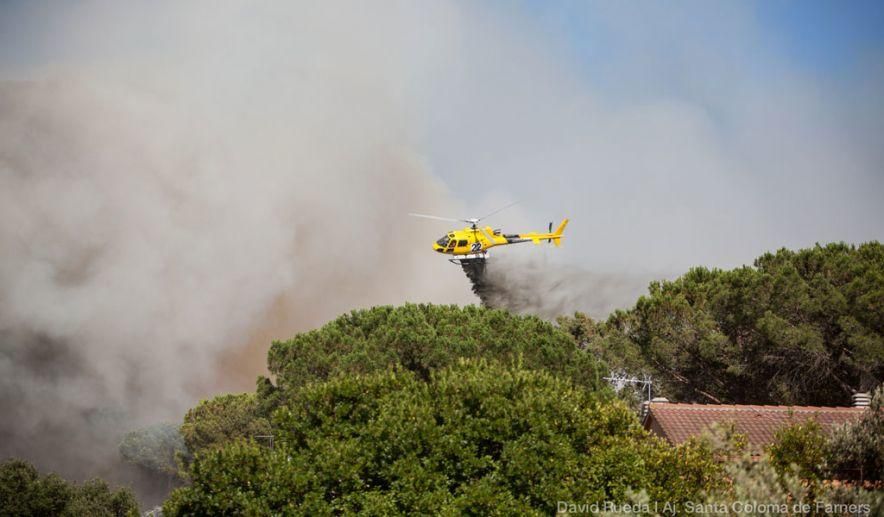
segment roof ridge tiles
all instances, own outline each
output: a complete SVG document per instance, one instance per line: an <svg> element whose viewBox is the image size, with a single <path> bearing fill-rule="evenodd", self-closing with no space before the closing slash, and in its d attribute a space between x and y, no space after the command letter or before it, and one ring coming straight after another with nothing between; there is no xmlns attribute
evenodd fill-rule
<svg viewBox="0 0 884 517"><path fill-rule="evenodd" d="M682 403L662 402L651 402L650 407L658 410L671 409L675 410L680 409L706 410L760 411L852 411L863 410L866 409L862 407L840 406L796 406L774 405L752 405L718 404Z"/></svg>

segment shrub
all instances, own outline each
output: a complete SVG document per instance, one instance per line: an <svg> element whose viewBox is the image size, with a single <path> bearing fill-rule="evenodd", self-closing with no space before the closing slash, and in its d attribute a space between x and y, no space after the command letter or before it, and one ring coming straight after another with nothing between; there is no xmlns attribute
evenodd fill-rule
<svg viewBox="0 0 884 517"><path fill-rule="evenodd" d="M132 491L124 488L114 491L103 481L95 479L81 485L71 484L54 474L41 476L33 466L24 461L12 459L0 464L0 516L28 517L59 516L134 517L138 517L138 506Z"/></svg>
<svg viewBox="0 0 884 517"><path fill-rule="evenodd" d="M766 452L772 465L781 475L793 470L801 479L822 480L826 458L826 447L827 437L818 423L812 419L804 422L780 429L775 434L774 442L766 448Z"/></svg>
<svg viewBox="0 0 884 517"><path fill-rule="evenodd" d="M623 500L631 489L644 489L658 497L682 500L697 496L715 477L703 453L693 445L676 449L646 434L631 411L620 402L602 402L571 383L546 372L481 360L466 360L432 373L426 382L404 368L365 375L339 376L324 382L307 384L274 414L278 438L274 450L241 440L196 457L191 471L193 486L176 490L163 508L170 515L235 513L366 514L547 514L555 512L557 502Z"/></svg>
<svg viewBox="0 0 884 517"><path fill-rule="evenodd" d="M855 479L878 481L884 480L884 412L881 407L884 403L884 386L880 386L874 393L870 407L857 422L835 429L827 446L827 466L830 474Z"/></svg>

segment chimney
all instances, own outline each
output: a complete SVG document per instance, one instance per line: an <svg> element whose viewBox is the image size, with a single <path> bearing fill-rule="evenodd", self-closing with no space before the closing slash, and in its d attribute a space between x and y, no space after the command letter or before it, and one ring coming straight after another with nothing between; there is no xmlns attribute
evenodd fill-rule
<svg viewBox="0 0 884 517"><path fill-rule="evenodd" d="M853 402L853 407L860 408L870 407L871 397L869 393L856 393L852 396Z"/></svg>
<svg viewBox="0 0 884 517"><path fill-rule="evenodd" d="M666 398L662 397L655 397L649 401L644 401L641 405L640 415L640 419L643 423L649 411L651 403L667 403L670 401Z"/></svg>

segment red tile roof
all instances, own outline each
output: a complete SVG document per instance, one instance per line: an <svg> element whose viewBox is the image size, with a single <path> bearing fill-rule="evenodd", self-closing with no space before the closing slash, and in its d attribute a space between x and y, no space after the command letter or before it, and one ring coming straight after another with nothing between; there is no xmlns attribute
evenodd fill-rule
<svg viewBox="0 0 884 517"><path fill-rule="evenodd" d="M689 404L662 402L651 402L644 423L644 427L674 444L679 444L692 436L697 435L714 423L733 422L737 430L746 435L751 450L757 450L768 444L773 442L776 431L782 428L812 419L816 421L828 432L832 427L856 420L866 408L836 407L782 406Z"/></svg>

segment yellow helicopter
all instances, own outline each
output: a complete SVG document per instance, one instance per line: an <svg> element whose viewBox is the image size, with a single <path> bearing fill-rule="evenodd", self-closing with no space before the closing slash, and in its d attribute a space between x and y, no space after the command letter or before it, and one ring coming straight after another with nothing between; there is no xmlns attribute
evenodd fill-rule
<svg viewBox="0 0 884 517"><path fill-rule="evenodd" d="M467 262L486 259L489 255L488 250L493 247L531 241L538 245L545 240L552 243L556 246L560 246L563 232L569 221L566 217L553 232L552 228L552 222L549 223L548 233L540 233L534 232L519 234L505 234L499 229L493 229L489 226L479 229L478 222L517 203L512 203L479 218L463 219L450 218L414 213L408 213L411 216L438 220L469 223L471 225L461 230L450 230L433 244L433 248L436 252L451 255L450 262L462 265Z"/></svg>

